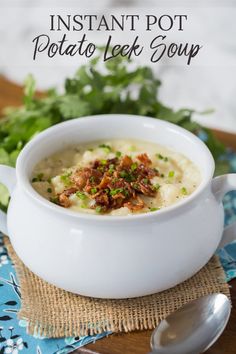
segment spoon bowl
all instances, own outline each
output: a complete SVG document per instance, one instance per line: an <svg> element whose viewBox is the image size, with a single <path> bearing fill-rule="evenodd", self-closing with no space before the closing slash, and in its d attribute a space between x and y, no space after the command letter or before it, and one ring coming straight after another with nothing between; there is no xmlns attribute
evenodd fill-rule
<svg viewBox="0 0 236 354"><path fill-rule="evenodd" d="M196 354L205 352L208 348L212 346L222 333L229 319L231 310L231 304L229 299L223 294L211 294L190 302L171 314L164 320L163 319L153 332L151 338L151 342L152 354Z"/></svg>

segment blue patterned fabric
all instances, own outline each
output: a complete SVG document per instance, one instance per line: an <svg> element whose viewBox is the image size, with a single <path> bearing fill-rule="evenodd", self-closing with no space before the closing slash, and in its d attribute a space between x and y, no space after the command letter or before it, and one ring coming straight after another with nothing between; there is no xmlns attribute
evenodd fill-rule
<svg viewBox="0 0 236 354"><path fill-rule="evenodd" d="M2 236L0 233L0 354L62 354L69 353L75 349L95 341L108 335L109 331L98 335L72 338L49 339L37 335L31 336L26 333L26 320L17 320L17 313L20 308L21 302L21 293L20 288L14 267L3 244Z"/></svg>
<svg viewBox="0 0 236 354"><path fill-rule="evenodd" d="M0 236L0 354L62 354L69 353L76 349L89 343L93 342L110 334L112 332L105 332L99 335L82 337L83 338L66 338L54 339L44 338L37 335L31 336L26 333L26 321L17 319L17 313L20 307L21 299L20 286L17 279L14 267L3 244L1 233ZM225 270L228 281L236 276L236 241L219 251L221 262ZM236 220L236 191L227 194L224 199L225 217L225 224L228 225ZM236 154L230 152L226 155L231 164L232 172L236 172Z"/></svg>

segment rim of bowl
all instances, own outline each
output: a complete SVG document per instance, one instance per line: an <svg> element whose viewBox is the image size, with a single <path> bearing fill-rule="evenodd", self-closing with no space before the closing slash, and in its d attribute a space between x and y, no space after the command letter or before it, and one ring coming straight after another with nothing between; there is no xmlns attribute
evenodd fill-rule
<svg viewBox="0 0 236 354"><path fill-rule="evenodd" d="M19 181L24 190L30 198L50 210L63 215L75 218L91 221L111 221L109 222L140 220L155 218L159 216L163 216L173 211L179 210L179 212L198 197L204 190L213 176L215 168L215 163L213 157L205 143L192 133L177 125L157 118L136 115L126 114L102 114L100 115L94 115L77 118L64 122L60 123L48 128L40 133L25 145L17 160L16 167L17 182ZM173 128L183 135L184 135L194 141L205 154L208 158L209 162L208 171L209 169L208 178L202 179L200 184L193 193L179 202L156 211L138 214L120 215L92 214L75 211L61 207L49 201L38 193L33 187L27 177L22 175L22 169L25 157L30 150L40 141L49 134L52 134L66 126L75 124L79 121L91 119L91 120L96 119L99 117L108 118L112 116L129 116L135 119L143 119L153 121L158 121L158 125L168 126L173 129Z"/></svg>

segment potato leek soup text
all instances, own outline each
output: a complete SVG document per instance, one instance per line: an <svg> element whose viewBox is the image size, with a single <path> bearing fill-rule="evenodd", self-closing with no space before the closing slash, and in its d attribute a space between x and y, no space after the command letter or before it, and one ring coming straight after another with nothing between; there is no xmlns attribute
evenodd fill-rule
<svg viewBox="0 0 236 354"><path fill-rule="evenodd" d="M192 193L200 185L201 177L198 168L187 158L183 155L157 144L133 140L113 140L109 141L97 142L70 147L51 156L38 163L33 171L32 184L35 190L48 200L61 206L79 212L94 214L123 215L129 215L156 211L178 202Z"/></svg>

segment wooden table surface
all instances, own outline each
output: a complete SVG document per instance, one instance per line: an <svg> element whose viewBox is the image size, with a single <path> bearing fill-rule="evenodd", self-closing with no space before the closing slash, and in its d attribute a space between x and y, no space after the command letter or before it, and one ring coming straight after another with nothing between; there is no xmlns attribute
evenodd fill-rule
<svg viewBox="0 0 236 354"><path fill-rule="evenodd" d="M134 332L126 334L115 334L103 339L99 340L95 344L90 344L73 352L75 354L144 354L150 352L149 340L150 342L151 331L143 331L141 332ZM230 320L225 331L215 345L206 352L208 354L236 354L236 280L230 281L231 289L231 297L233 306ZM22 88L8 81L2 77L0 77L0 113L3 108L10 105L14 106L22 104ZM219 131L214 131L215 133L223 142L236 149L236 135L226 133Z"/></svg>

